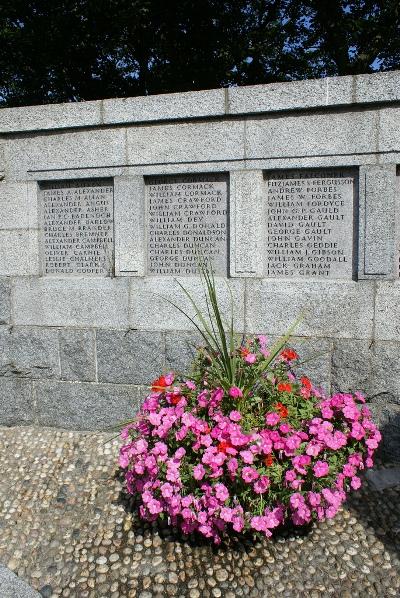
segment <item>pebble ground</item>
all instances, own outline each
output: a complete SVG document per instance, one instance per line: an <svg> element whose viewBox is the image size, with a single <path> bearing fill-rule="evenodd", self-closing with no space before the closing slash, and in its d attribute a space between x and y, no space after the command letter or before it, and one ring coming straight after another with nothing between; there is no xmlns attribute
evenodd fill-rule
<svg viewBox="0 0 400 598"><path fill-rule="evenodd" d="M0 429L0 561L39 591L43 597L110 598L162 598L172 596L179 598L233 598L237 596L264 597L316 598L330 596L343 598L400 596L400 486L377 492L366 481L362 490L353 494L335 519L298 532L281 532L275 539L256 542L245 539L216 548L193 539L186 540L166 527L144 525L130 512L116 464L118 440L106 443L110 435L22 427Z"/></svg>

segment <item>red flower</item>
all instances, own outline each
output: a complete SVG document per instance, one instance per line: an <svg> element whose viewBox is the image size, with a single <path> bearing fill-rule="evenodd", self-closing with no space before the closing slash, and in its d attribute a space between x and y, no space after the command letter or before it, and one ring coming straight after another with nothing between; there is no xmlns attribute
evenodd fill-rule
<svg viewBox="0 0 400 598"><path fill-rule="evenodd" d="M278 403L274 405L274 407L281 417L282 418L286 418L288 415L288 411L287 407L280 402L278 402Z"/></svg>
<svg viewBox="0 0 400 598"><path fill-rule="evenodd" d="M311 390L312 386L311 382L308 378L304 376L300 380L303 387L308 390Z"/></svg>
<svg viewBox="0 0 400 598"><path fill-rule="evenodd" d="M168 385L164 376L160 376L158 379L154 380L151 387L152 391L157 392L164 391L168 386Z"/></svg>
<svg viewBox="0 0 400 598"><path fill-rule="evenodd" d="M240 354L241 352L242 357L246 357L250 352L250 350L249 349L245 347L241 347L240 350Z"/></svg>
<svg viewBox="0 0 400 598"><path fill-rule="evenodd" d="M292 361L298 358L298 355L295 350L291 349L292 348L288 348L284 350L283 350L280 355L285 361Z"/></svg>
<svg viewBox="0 0 400 598"><path fill-rule="evenodd" d="M311 381L306 377L303 377L300 379L302 386L300 393L305 399L309 399L311 395L311 391L312 387Z"/></svg>
<svg viewBox="0 0 400 598"><path fill-rule="evenodd" d="M291 392L292 390L292 386L290 383L286 383L280 382L279 384L278 382L277 388L279 392Z"/></svg>
<svg viewBox="0 0 400 598"><path fill-rule="evenodd" d="M182 399L182 395L173 395L170 400L173 405L177 405L180 401Z"/></svg>
<svg viewBox="0 0 400 598"><path fill-rule="evenodd" d="M264 458L264 462L267 467L269 467L273 464L274 458L275 457L271 454L269 454Z"/></svg>
<svg viewBox="0 0 400 598"><path fill-rule="evenodd" d="M232 447L231 443L227 442L229 441L222 441L220 442L217 447L218 452L222 452L222 453L226 454L227 449Z"/></svg>

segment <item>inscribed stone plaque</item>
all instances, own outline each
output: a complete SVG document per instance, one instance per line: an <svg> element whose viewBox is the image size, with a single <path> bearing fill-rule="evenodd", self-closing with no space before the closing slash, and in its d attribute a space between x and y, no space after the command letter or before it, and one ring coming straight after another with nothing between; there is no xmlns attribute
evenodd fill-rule
<svg viewBox="0 0 400 598"><path fill-rule="evenodd" d="M285 277L352 278L354 258L354 220L355 172L350 170L335 169L333 170L299 170L268 172L266 183L265 208L265 277Z"/></svg>
<svg viewBox="0 0 400 598"><path fill-rule="evenodd" d="M113 268L113 179L88 179L40 183L42 230L42 242L43 270L45 275L106 275L111 273Z"/></svg>
<svg viewBox="0 0 400 598"><path fill-rule="evenodd" d="M159 176L146 178L147 229L147 274L152 275L193 275L197 273L196 260L197 253L211 260L216 275L227 275L227 176L218 174L195 174L178 176Z"/></svg>

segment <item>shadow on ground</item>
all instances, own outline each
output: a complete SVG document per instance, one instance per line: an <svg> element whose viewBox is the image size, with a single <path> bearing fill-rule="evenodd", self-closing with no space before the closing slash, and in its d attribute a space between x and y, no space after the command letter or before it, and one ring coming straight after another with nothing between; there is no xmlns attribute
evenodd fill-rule
<svg viewBox="0 0 400 598"><path fill-rule="evenodd" d="M378 489L373 484L373 472L370 480L365 479L361 490L350 495L346 503L347 507L364 527L367 533L373 533L382 543L390 553L400 556L400 413L391 413L384 420L381 430L383 438L380 448L377 452L376 463L374 469L380 472L391 469L393 474L396 469L398 476L391 475L389 484L386 488ZM397 484L394 484L394 478L397 478Z"/></svg>
<svg viewBox="0 0 400 598"><path fill-rule="evenodd" d="M227 535L226 539L219 545L215 545L209 540L200 534L195 533L188 535L183 534L180 530L171 526L165 521L158 521L145 525L152 529L152 532L161 536L167 541L183 544L188 544L192 547L207 547L214 552L229 550L241 552L250 552L254 547L255 543L262 543L267 541L274 543L279 541L292 540L299 538L306 538L311 532L313 525L301 526L296 526L289 524L281 527L273 533L273 535L268 541L263 537L258 537L251 533L245 534L232 533ZM122 485L116 504L122 505L124 511L132 516L132 531L137 532L141 532L145 523L138 517L138 505L132 496L128 494L124 487L124 474L123 470L119 469L115 472L115 479Z"/></svg>

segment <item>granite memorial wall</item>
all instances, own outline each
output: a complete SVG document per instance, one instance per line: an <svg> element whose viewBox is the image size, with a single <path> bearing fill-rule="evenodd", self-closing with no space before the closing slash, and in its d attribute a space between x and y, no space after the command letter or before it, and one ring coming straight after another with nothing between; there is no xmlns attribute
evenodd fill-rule
<svg viewBox="0 0 400 598"><path fill-rule="evenodd" d="M195 259L198 251L212 259L225 310L231 302L224 280L231 286L238 333L265 333L273 339L283 333L301 311L305 316L292 342L307 361L305 368L327 390L364 390L384 430L386 446L392 455L399 454L400 370L398 357L400 346L400 190L398 166L400 159L400 72L120 100L0 110L0 423L7 425L30 423L96 430L133 414L150 381L165 369L185 369L197 340L188 323L163 297L187 307L175 279L180 279L195 296L202 297Z"/></svg>

